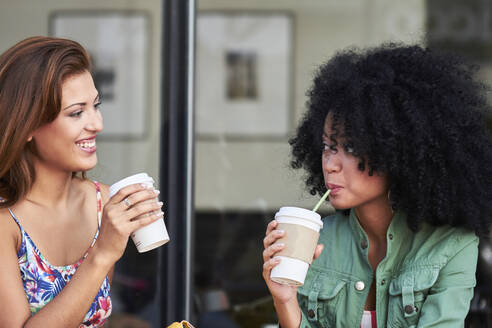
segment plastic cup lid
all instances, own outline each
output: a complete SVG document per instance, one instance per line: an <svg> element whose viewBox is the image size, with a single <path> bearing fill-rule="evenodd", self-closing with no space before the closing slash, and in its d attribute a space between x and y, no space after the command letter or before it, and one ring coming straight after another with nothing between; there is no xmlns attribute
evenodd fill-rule
<svg viewBox="0 0 492 328"><path fill-rule="evenodd" d="M301 218L309 221L319 225L322 227L323 225L320 214L317 213L303 208L297 207L281 207L277 213L275 214L275 218L279 217L280 216L292 217Z"/></svg>
<svg viewBox="0 0 492 328"><path fill-rule="evenodd" d="M146 173L140 173L125 178L117 182L110 186L109 191L109 197L111 197L115 194L122 188L129 185L137 183L154 183L154 181L152 177L151 177Z"/></svg>

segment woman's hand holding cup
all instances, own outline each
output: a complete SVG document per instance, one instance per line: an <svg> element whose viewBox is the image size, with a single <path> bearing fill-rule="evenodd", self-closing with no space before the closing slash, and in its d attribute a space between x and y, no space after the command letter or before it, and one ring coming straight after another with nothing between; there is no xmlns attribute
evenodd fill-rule
<svg viewBox="0 0 492 328"><path fill-rule="evenodd" d="M279 230L277 229L278 221L272 220L268 225L266 231L266 236L263 241L264 246L263 257L264 262L263 267L263 277L275 302L278 302L284 304L296 297L298 286L295 286L277 283L270 278L272 269L280 263L280 259L275 257L275 255L286 247L283 243L276 243L278 239L285 237L285 231ZM323 249L323 245L317 245L314 253L313 260L319 257Z"/></svg>
<svg viewBox="0 0 492 328"><path fill-rule="evenodd" d="M158 201L157 196L160 192L144 184L137 183L121 188L117 193L113 195L105 205L103 211L101 226L99 236L96 244L98 248L103 250L113 262L119 259L122 255L126 247L129 237L134 231L155 221L163 217L163 212L161 211L162 203Z"/></svg>
<svg viewBox="0 0 492 328"><path fill-rule="evenodd" d="M272 269L280 263L280 259L274 257L275 254L283 249L285 245L275 242L285 234L285 232L280 230L275 229L278 225L277 221L273 220L267 225L266 236L263 241L264 246L263 257L264 264L263 265L263 277L271 294L275 301L282 303L286 303L291 299L296 296L297 287L280 284L271 280L270 275Z"/></svg>

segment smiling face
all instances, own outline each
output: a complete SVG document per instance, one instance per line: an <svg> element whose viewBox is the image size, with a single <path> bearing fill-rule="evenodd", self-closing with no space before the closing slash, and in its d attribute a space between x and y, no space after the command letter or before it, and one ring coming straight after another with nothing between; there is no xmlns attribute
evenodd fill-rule
<svg viewBox="0 0 492 328"><path fill-rule="evenodd" d="M329 197L331 205L337 209L362 208L366 206L377 205L388 206L388 186L386 177L382 174L374 173L371 177L368 173L367 165L364 171L359 170L358 165L361 159L354 156L350 145L347 145L343 137L343 131L340 132L340 127L337 129L339 132L336 138L337 146L329 139L332 134L330 115L325 120L323 139L322 166L324 179L326 187L331 190Z"/></svg>
<svg viewBox="0 0 492 328"><path fill-rule="evenodd" d="M32 141L36 145L38 163L69 172L86 171L93 168L97 163L96 146L96 136L103 128L101 113L98 108L100 104L99 97L90 73L86 72L68 77L62 85L61 110L57 117L54 121L39 128L32 133Z"/></svg>

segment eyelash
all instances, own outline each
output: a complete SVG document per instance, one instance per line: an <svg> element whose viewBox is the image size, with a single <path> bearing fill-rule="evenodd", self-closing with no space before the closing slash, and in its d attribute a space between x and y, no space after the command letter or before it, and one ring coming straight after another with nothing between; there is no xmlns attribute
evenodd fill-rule
<svg viewBox="0 0 492 328"><path fill-rule="evenodd" d="M323 143L323 151L331 150L336 152L337 150L336 146L327 144L328 143ZM354 153L353 147L348 144L343 144L342 146L345 153L349 153L350 154Z"/></svg>
<svg viewBox="0 0 492 328"><path fill-rule="evenodd" d="M69 114L71 115L68 116L73 117L80 117L83 111L81 110L76 111Z"/></svg>
<svg viewBox="0 0 492 328"><path fill-rule="evenodd" d="M80 117L83 112L83 110L79 110L74 112L73 112L68 116L73 117L78 117L76 118ZM101 102L97 102L99 103L94 104L94 106L96 110L100 110Z"/></svg>
<svg viewBox="0 0 492 328"><path fill-rule="evenodd" d="M343 147L345 152L350 153L354 153L354 150L352 146L348 144L344 144Z"/></svg>

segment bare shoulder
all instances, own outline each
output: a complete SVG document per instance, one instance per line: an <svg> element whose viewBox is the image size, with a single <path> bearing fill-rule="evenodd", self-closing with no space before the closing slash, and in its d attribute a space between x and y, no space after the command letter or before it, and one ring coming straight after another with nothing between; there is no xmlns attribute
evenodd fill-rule
<svg viewBox="0 0 492 328"><path fill-rule="evenodd" d="M8 208L0 208L0 238L2 247L12 248L13 246L16 250L20 246L21 234L19 228L17 224L12 217Z"/></svg>
<svg viewBox="0 0 492 328"><path fill-rule="evenodd" d="M8 238L9 236L12 237L17 237L18 233L20 236L20 233L18 227L10 213L10 212L8 208L1 208L0 211L0 235L1 239Z"/></svg>
<svg viewBox="0 0 492 328"><path fill-rule="evenodd" d="M109 195L109 186L103 183L99 183L101 191L101 192L106 194Z"/></svg>
<svg viewBox="0 0 492 328"><path fill-rule="evenodd" d="M8 208L0 208L0 224L7 218L11 216Z"/></svg>
<svg viewBox="0 0 492 328"><path fill-rule="evenodd" d="M83 179L78 177L74 177L74 183L78 185L77 186L81 190L87 195L92 195L95 193L97 186L96 188L96 182L92 180L88 179ZM107 201L109 192L109 187L105 184L98 182L97 183L99 185L103 202L104 204Z"/></svg>

